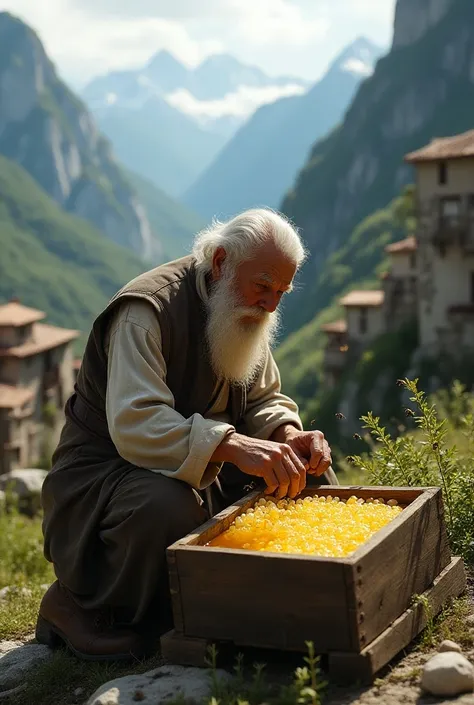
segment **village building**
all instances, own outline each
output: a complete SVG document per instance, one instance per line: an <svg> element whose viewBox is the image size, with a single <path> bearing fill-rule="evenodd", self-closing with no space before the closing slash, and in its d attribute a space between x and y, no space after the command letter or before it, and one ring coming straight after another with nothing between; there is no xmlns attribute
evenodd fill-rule
<svg viewBox="0 0 474 705"><path fill-rule="evenodd" d="M416 319L417 313L417 243L414 235L387 246L384 251L390 256L390 269L382 275L382 286L384 293L384 308L385 330L398 329L406 320Z"/></svg>
<svg viewBox="0 0 474 705"><path fill-rule="evenodd" d="M360 354L364 347L384 332L398 329L406 320L415 320L417 324L420 351L431 356L447 353L451 356L463 354L474 348L474 130L451 137L435 139L428 145L405 156L405 161L414 166L416 177L416 204L417 226L416 234L384 248L390 259L390 269L381 276L382 288L378 291L352 291L339 301L345 309L345 318L321 327L327 338L324 354L324 376L329 386L336 384L349 360Z"/></svg>
<svg viewBox="0 0 474 705"><path fill-rule="evenodd" d="M0 306L0 475L17 468L32 467L41 457L45 426L50 430L53 442L58 436L62 422L62 412L66 400L73 390L74 383L72 343L79 335L78 331L57 327L43 322L46 316L44 312L24 306L17 299Z"/></svg>
<svg viewBox="0 0 474 705"><path fill-rule="evenodd" d="M323 366L325 373L325 378L327 386L332 387L338 383L346 367L348 349L347 322L343 318L334 322L323 324L320 329L327 335L327 340L323 354Z"/></svg>
<svg viewBox="0 0 474 705"><path fill-rule="evenodd" d="M474 347L474 130L457 136L433 140L428 146L406 155L405 162L414 165L416 174L418 227L416 237L418 245L418 310L420 346L423 352L436 355L443 352L452 354Z"/></svg>

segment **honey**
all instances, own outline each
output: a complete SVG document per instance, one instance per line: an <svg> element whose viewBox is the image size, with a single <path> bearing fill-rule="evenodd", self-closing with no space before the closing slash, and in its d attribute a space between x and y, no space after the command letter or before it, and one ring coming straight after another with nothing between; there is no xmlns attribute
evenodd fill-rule
<svg viewBox="0 0 474 705"><path fill-rule="evenodd" d="M206 545L228 548L296 554L306 554L330 557L342 557L347 556L368 540L371 536L397 516L403 510L393 499L385 503L384 499L370 498L366 500L353 496L345 500L335 496L326 495L292 499L284 499L277 501L272 498L261 498L254 506L237 517L229 528L212 540Z"/></svg>

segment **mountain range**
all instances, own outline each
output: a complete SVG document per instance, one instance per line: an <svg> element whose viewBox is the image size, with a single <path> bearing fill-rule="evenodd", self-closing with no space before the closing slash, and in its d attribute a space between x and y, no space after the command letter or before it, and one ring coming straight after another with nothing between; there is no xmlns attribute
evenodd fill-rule
<svg viewBox="0 0 474 705"><path fill-rule="evenodd" d="M354 252L338 265L347 269L345 277L330 281L328 264L345 246L354 230L363 219L387 205L413 177L411 168L402 161L405 154L429 142L432 138L455 134L473 128L474 122L474 4L467 0L397 0L393 45L389 53L378 61L373 75L361 85L341 125L315 145L292 190L284 200L283 210L300 228L312 255L302 274L303 288L288 300L288 330L294 330L306 323L332 300L340 288L350 281ZM359 276L371 273L360 271Z"/></svg>
<svg viewBox="0 0 474 705"><path fill-rule="evenodd" d="M269 77L259 68L245 65L227 54L211 56L194 69L187 68L169 53L162 50L139 70L117 71L94 79L83 89L82 96L92 111L101 129L113 143L116 153L124 164L173 196L178 196L191 185L213 160L239 127L261 103L275 100L280 95L300 94L306 91L308 83L300 78L288 77Z"/></svg>
<svg viewBox="0 0 474 705"><path fill-rule="evenodd" d="M185 203L208 219L214 216L228 217L246 208L264 205L275 208L279 206L285 194L291 187L313 144L336 126L343 119L344 114L361 82L373 73L375 63L383 51L366 38L359 38L350 45L334 60L323 77L304 94L282 98L258 109L221 151L215 160L182 197Z"/></svg>
<svg viewBox="0 0 474 705"><path fill-rule="evenodd" d="M373 75L361 85L342 124L327 137L315 145L292 190L285 199L283 209L300 229L311 255L301 274L295 292L287 299L284 319L286 337L276 354L286 391L302 401L315 399L324 337L320 330L321 323L333 320L341 313L336 304L341 294L354 287L378 286L376 273L384 261L384 246L395 239L403 237L394 214L410 192L415 175L403 159L405 154L428 143L434 138L457 134L474 128L474 5L468 0L397 0L393 44L390 52L378 62Z"/></svg>
<svg viewBox="0 0 474 705"><path fill-rule="evenodd" d="M152 261L162 261L165 256L174 253L172 245L174 236L182 237L184 227L188 240L195 229L202 226L202 221L156 189L151 198L150 187L140 183L130 183L133 179L118 162L110 144L99 131L93 118L83 102L60 80L37 35L28 25L5 11L0 14L0 153L25 169L62 209L84 219L114 242L130 249L142 258ZM166 205L166 234L157 225L161 219L156 217L159 202ZM153 206L153 218L147 211L144 200Z"/></svg>
<svg viewBox="0 0 474 705"><path fill-rule="evenodd" d="M24 304L45 310L52 322L86 331L94 318L113 293L148 266L187 253L193 234L205 224L199 217L140 177L124 169L116 159L110 144L101 134L87 108L59 78L36 33L22 21L8 13L1 12L0 20L0 302L16 295Z"/></svg>

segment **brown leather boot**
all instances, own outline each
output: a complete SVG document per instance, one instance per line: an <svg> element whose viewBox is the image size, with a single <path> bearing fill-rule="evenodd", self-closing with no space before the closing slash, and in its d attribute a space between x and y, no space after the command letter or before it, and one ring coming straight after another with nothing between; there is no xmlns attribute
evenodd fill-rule
<svg viewBox="0 0 474 705"><path fill-rule="evenodd" d="M111 621L103 610L85 610L77 605L67 589L60 585L59 581L55 581L46 592L41 601L36 628L36 638L39 643L45 644L53 648L63 642L77 657L87 660L131 660L143 657L144 646L141 637L130 629L120 628L113 628Z"/></svg>

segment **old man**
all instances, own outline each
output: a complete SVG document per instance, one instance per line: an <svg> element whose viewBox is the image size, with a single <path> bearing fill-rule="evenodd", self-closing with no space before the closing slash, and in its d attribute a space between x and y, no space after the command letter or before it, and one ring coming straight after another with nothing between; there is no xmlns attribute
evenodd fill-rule
<svg viewBox="0 0 474 705"><path fill-rule="evenodd" d="M171 616L165 548L244 494L252 481L277 497L295 497L305 486L308 474L320 482L337 482L331 467L330 449L321 431L304 432L296 404L280 391L280 376L270 349L278 327L278 307L306 256L298 234L289 222L274 211L259 209L245 212L226 223L216 223L196 237L191 255L142 274L119 291L92 325L74 393L66 404L66 422L43 489L45 557L54 564L57 580L46 593L40 606L36 634L39 641L53 646L62 642L82 659L123 659L148 654L155 635L170 626Z"/></svg>

